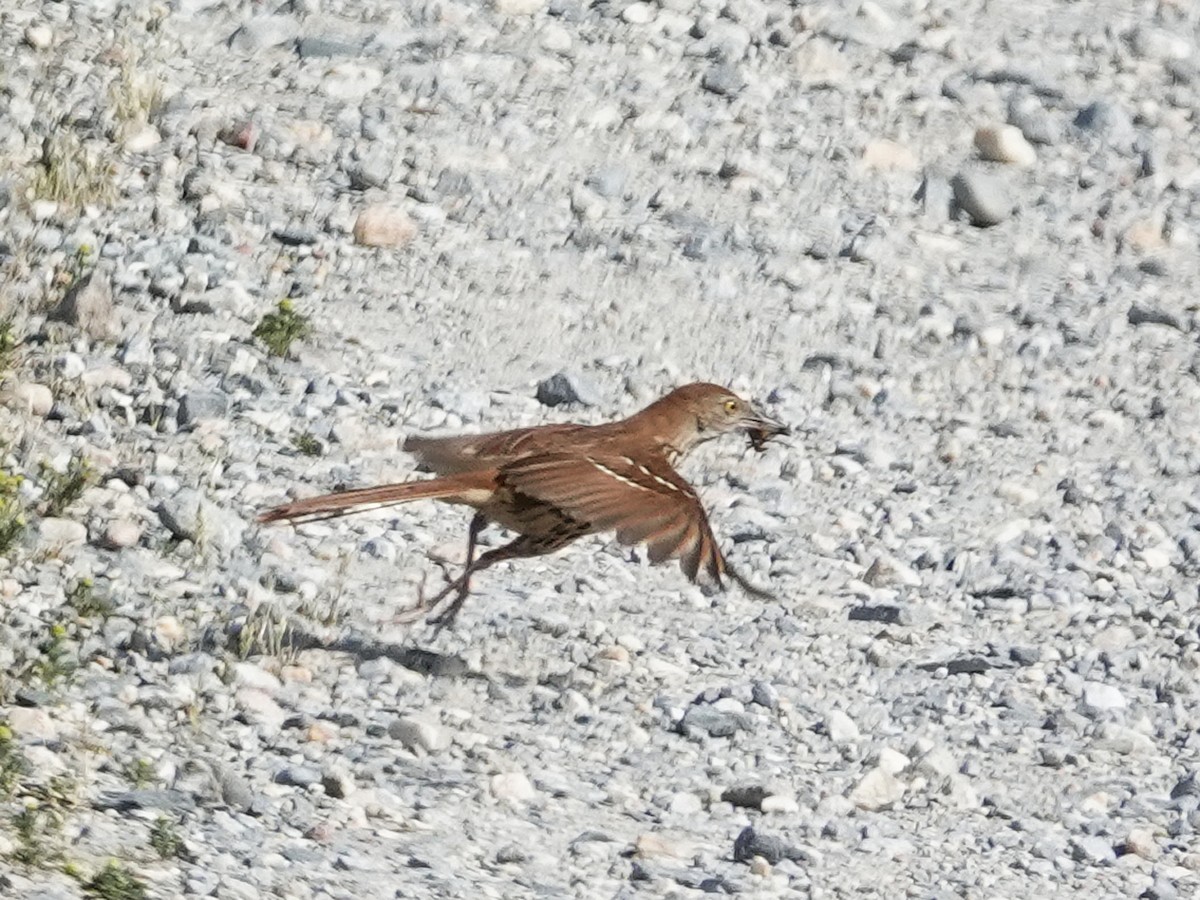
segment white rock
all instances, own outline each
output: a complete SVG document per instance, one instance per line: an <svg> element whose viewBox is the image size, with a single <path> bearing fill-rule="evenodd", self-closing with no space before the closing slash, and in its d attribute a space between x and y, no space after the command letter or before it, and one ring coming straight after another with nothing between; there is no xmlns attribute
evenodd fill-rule
<svg viewBox="0 0 1200 900"><path fill-rule="evenodd" d="M102 534L99 543L103 548L116 550L135 546L141 538L141 528L135 521L127 519L121 519L109 523Z"/></svg>
<svg viewBox="0 0 1200 900"><path fill-rule="evenodd" d="M402 717L390 723L388 731L391 737L397 740L412 752L437 753L442 752L450 746L452 739L451 734L439 724L413 717Z"/></svg>
<svg viewBox="0 0 1200 900"><path fill-rule="evenodd" d="M499 13L506 15L531 15L542 9L546 4L546 0L493 0L494 9Z"/></svg>
<svg viewBox="0 0 1200 900"><path fill-rule="evenodd" d="M1037 162L1036 152L1017 127L1010 125L994 125L978 128L974 136L974 146L984 160L1006 163L1023 167L1031 166Z"/></svg>
<svg viewBox="0 0 1200 900"><path fill-rule="evenodd" d="M52 717L46 710L38 708L12 707L5 714L7 724L14 734L19 736L44 740L55 740L58 736L58 728Z"/></svg>
<svg viewBox="0 0 1200 900"><path fill-rule="evenodd" d="M637 837L634 843L634 857L641 859L668 858L685 859L694 855L695 847L692 843L670 836L659 833L643 833Z"/></svg>
<svg viewBox="0 0 1200 900"><path fill-rule="evenodd" d="M380 247L400 247L409 243L417 235L417 226L403 211L387 206L377 205L364 209L358 216L353 227L353 234L355 242L361 245Z"/></svg>
<svg viewBox="0 0 1200 900"><path fill-rule="evenodd" d="M644 652L646 646L644 641L635 635L631 634L622 634L616 637L617 644L625 649L632 654L639 654Z"/></svg>
<svg viewBox="0 0 1200 900"><path fill-rule="evenodd" d="M1126 850L1144 859L1151 860L1158 858L1160 852L1152 830L1147 828L1135 828L1130 830L1125 843Z"/></svg>
<svg viewBox="0 0 1200 900"><path fill-rule="evenodd" d="M1082 697L1084 706L1090 711L1100 712L1124 709L1128 704L1118 687L1098 682L1090 681L1084 684Z"/></svg>
<svg viewBox="0 0 1200 900"><path fill-rule="evenodd" d="M914 767L916 772L929 776L945 778L955 774L959 768L958 764L953 755L945 747L934 747L921 754Z"/></svg>
<svg viewBox="0 0 1200 900"><path fill-rule="evenodd" d="M889 747L884 747L878 753L876 763L877 767L893 775L897 775L905 770L910 764L909 758L904 754Z"/></svg>
<svg viewBox="0 0 1200 900"><path fill-rule="evenodd" d="M830 740L837 745L843 745L854 742L860 739L860 732L856 725L847 714L840 710L833 710L825 717L825 727Z"/></svg>
<svg viewBox="0 0 1200 900"><path fill-rule="evenodd" d="M626 7L621 14L621 18L627 23L637 25L643 25L652 21L655 15L655 10L650 4L642 2L635 2Z"/></svg>
<svg viewBox="0 0 1200 900"><path fill-rule="evenodd" d="M894 557L885 554L876 558L863 576L863 580L869 585L876 587L901 586L919 587L922 583L920 576L914 569Z"/></svg>
<svg viewBox="0 0 1200 900"><path fill-rule="evenodd" d="M67 519L50 517L42 519L39 525L39 536L41 544L57 547L65 547L84 543L87 538L87 528L81 523Z"/></svg>
<svg viewBox="0 0 1200 900"><path fill-rule="evenodd" d="M36 221L46 221L57 215L59 208L59 204L55 201L44 199L38 199L31 203L29 209L31 217Z"/></svg>
<svg viewBox="0 0 1200 900"><path fill-rule="evenodd" d="M568 31L557 24L549 23L542 30L540 38L541 46L546 50L560 54L568 52L572 46L572 38Z"/></svg>
<svg viewBox="0 0 1200 900"><path fill-rule="evenodd" d="M1135 556L1150 569L1155 570L1170 567L1173 548L1167 543L1143 548L1135 552Z"/></svg>
<svg viewBox="0 0 1200 900"><path fill-rule="evenodd" d="M234 665L234 680L237 685L262 691L273 694L282 688L282 683L275 675L250 662L240 662Z"/></svg>
<svg viewBox="0 0 1200 900"><path fill-rule="evenodd" d="M703 802L696 794L686 791L674 793L669 803L669 810L672 814L683 817L690 817L699 815L703 810Z"/></svg>
<svg viewBox="0 0 1200 900"><path fill-rule="evenodd" d="M287 718L287 714L272 698L268 692L254 688L243 687L235 693L235 703L250 722L273 729L278 729Z"/></svg>
<svg viewBox="0 0 1200 900"><path fill-rule="evenodd" d="M920 164L915 152L905 145L885 139L876 139L868 142L863 151L862 163L865 168L878 171L915 171Z"/></svg>
<svg viewBox="0 0 1200 900"><path fill-rule="evenodd" d="M763 813L796 814L799 812L799 805L795 798L789 795L771 795L763 799L761 803L760 808Z"/></svg>
<svg viewBox="0 0 1200 900"><path fill-rule="evenodd" d="M45 417L53 407L53 395L49 387L41 384L31 383L19 383L12 387L4 390L0 397L0 402L11 409L22 410L34 416Z"/></svg>
<svg viewBox="0 0 1200 900"><path fill-rule="evenodd" d="M814 37L800 45L793 55L793 65L798 74L801 87L826 87L835 86L846 80L850 72L848 57L837 44L823 37Z"/></svg>
<svg viewBox="0 0 1200 900"><path fill-rule="evenodd" d="M1035 503L1041 495L1037 490L1013 481L1007 481L1000 484L996 490L997 496L1011 503L1018 505L1026 505Z"/></svg>
<svg viewBox="0 0 1200 900"><path fill-rule="evenodd" d="M870 811L876 811L892 807L902 798L905 790L905 784L883 768L877 767L869 771L849 794L849 798L856 807Z"/></svg>
<svg viewBox="0 0 1200 900"><path fill-rule="evenodd" d="M940 794L954 807L960 809L970 809L977 808L980 804L978 795L968 779L964 775L954 774L942 780Z"/></svg>
<svg viewBox="0 0 1200 900"><path fill-rule="evenodd" d="M1033 525L1028 518L1019 518L1000 524L993 533L992 539L995 544L1005 544L1015 540L1023 535Z"/></svg>
<svg viewBox="0 0 1200 900"><path fill-rule="evenodd" d="M146 125L131 132L124 137L122 144L125 150L132 153L140 153L148 151L161 143L162 137L158 130L153 125Z"/></svg>
<svg viewBox="0 0 1200 900"><path fill-rule="evenodd" d="M64 353L54 359L54 369L63 379L74 380L81 379L87 368L86 364L81 356L76 353Z"/></svg>
<svg viewBox="0 0 1200 900"><path fill-rule="evenodd" d="M81 381L86 385L93 388L112 387L124 391L129 390L133 384L132 375L125 369L118 366L108 365L90 369L82 374Z"/></svg>
<svg viewBox="0 0 1200 900"><path fill-rule="evenodd" d="M538 791L523 772L516 772L500 773L493 776L490 781L490 789L493 796L500 800L504 800L512 802L529 802L538 798Z"/></svg>
<svg viewBox="0 0 1200 900"><path fill-rule="evenodd" d="M43 50L49 48L53 42L53 32L49 25L42 23L36 23L28 26L25 30L23 36L27 45L36 50Z"/></svg>
<svg viewBox="0 0 1200 900"><path fill-rule="evenodd" d="M154 627L155 634L161 643L167 647L174 647L180 644L186 636L186 631L179 621L175 616L166 615L156 620Z"/></svg>
<svg viewBox="0 0 1200 900"><path fill-rule="evenodd" d="M384 76L382 70L375 66L352 61L342 61L328 68L320 83L321 90L332 99L348 102L360 101L368 94L382 84Z"/></svg>

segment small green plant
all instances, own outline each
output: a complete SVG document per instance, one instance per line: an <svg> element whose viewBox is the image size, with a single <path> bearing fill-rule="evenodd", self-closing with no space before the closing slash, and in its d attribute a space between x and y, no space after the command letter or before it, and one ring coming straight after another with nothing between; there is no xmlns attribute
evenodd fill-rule
<svg viewBox="0 0 1200 900"><path fill-rule="evenodd" d="M27 805L14 815L11 821L17 844L12 856L16 861L30 867L43 867L60 856L57 838L62 826L61 817L53 810L33 803Z"/></svg>
<svg viewBox="0 0 1200 900"><path fill-rule="evenodd" d="M30 186L34 199L50 200L72 209L76 209L90 203L106 205L115 199L114 169L111 161L89 151L69 128L59 126L43 142L42 154Z"/></svg>
<svg viewBox="0 0 1200 900"><path fill-rule="evenodd" d="M85 895L103 900L144 900L147 896L146 885L126 867L116 861L110 860L101 871L82 887Z"/></svg>
<svg viewBox="0 0 1200 900"><path fill-rule="evenodd" d="M30 788L30 793L35 796L43 803L55 811L73 808L77 805L79 788L78 781L70 774L56 774L51 777L45 786L35 786Z"/></svg>
<svg viewBox="0 0 1200 900"><path fill-rule="evenodd" d="M149 841L152 848L164 859L174 858L180 854L183 848L183 843L173 822L165 816L159 816L150 827Z"/></svg>
<svg viewBox="0 0 1200 900"><path fill-rule="evenodd" d="M15 324L11 316L0 317L0 378L11 368L15 360L16 351L20 343Z"/></svg>
<svg viewBox="0 0 1200 900"><path fill-rule="evenodd" d="M283 611L270 603L262 603L248 614L238 634L236 651L239 658L244 660L256 655L263 655L273 657L285 663L294 661L300 649L296 646L296 635Z"/></svg>
<svg viewBox="0 0 1200 900"><path fill-rule="evenodd" d="M322 455L322 447L320 441L309 432L295 434L292 439L292 444L298 452L306 456L317 457Z"/></svg>
<svg viewBox="0 0 1200 900"><path fill-rule="evenodd" d="M252 337L259 338L272 356L287 357L293 341L305 339L311 332L311 324L308 317L296 311L291 299L282 299L276 310L264 315L252 333Z"/></svg>
<svg viewBox="0 0 1200 900"><path fill-rule="evenodd" d="M60 516L69 506L80 498L95 476L92 466L82 455L76 454L71 459L65 471L59 472L44 462L40 468L42 478L45 483L42 502L44 515L51 517Z"/></svg>
<svg viewBox="0 0 1200 900"><path fill-rule="evenodd" d="M23 480L20 475L10 475L0 470L0 554L5 554L19 539L24 531L26 524L23 505L18 491Z"/></svg>
<svg viewBox="0 0 1200 900"><path fill-rule="evenodd" d="M45 304L48 308L56 306L70 291L80 281L95 267L94 250L90 244L82 244L65 260L56 266L49 286Z"/></svg>
<svg viewBox="0 0 1200 900"><path fill-rule="evenodd" d="M126 777L137 789L145 788L155 783L158 779L152 763L145 759L139 758L127 766L125 772Z"/></svg>
<svg viewBox="0 0 1200 900"><path fill-rule="evenodd" d="M85 577L75 581L67 592L66 597L67 603L80 618L107 617L112 613L113 609L112 603L97 591L92 580Z"/></svg>
<svg viewBox="0 0 1200 900"><path fill-rule="evenodd" d="M39 644L39 655L30 666L30 674L44 683L47 687L52 687L69 676L76 670L78 663L68 640L66 627L60 623L50 627L47 638Z"/></svg>
<svg viewBox="0 0 1200 900"><path fill-rule="evenodd" d="M0 721L0 798L7 798L11 796L22 778L28 774L30 769L29 762L13 738L11 730L5 722Z"/></svg>

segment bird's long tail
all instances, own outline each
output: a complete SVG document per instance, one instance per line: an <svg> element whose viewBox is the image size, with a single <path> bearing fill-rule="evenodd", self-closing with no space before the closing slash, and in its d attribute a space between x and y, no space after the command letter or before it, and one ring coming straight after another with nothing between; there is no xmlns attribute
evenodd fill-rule
<svg viewBox="0 0 1200 900"><path fill-rule="evenodd" d="M476 506L490 497L494 484L494 472L471 472L423 480L382 485L328 494L296 501L266 510L256 518L259 523L269 523L286 521L294 523L311 522L363 512L423 499L438 499L448 502Z"/></svg>

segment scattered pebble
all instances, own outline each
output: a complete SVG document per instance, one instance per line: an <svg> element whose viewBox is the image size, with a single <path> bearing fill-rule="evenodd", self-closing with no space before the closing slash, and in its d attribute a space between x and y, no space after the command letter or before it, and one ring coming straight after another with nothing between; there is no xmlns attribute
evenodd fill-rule
<svg viewBox="0 0 1200 900"><path fill-rule="evenodd" d="M975 171L966 171L955 175L951 182L955 203L959 209L966 213L971 223L978 227L989 227L997 225L1006 220L1012 213L1012 203L1009 198L1007 186L998 177Z"/></svg>
<svg viewBox="0 0 1200 900"><path fill-rule="evenodd" d="M451 735L446 729L435 723L407 717L402 717L392 722L388 728L389 735L412 751L436 754L445 750L451 745Z"/></svg>
<svg viewBox="0 0 1200 900"><path fill-rule="evenodd" d="M402 211L394 208L382 206L374 206L363 210L358 216L353 227L353 235L355 242L361 245L374 247L397 248L407 245L416 237L418 230L416 223Z"/></svg>
<svg viewBox="0 0 1200 900"><path fill-rule="evenodd" d="M0 399L10 408L23 411L33 416L44 417L50 413L54 403L54 397L50 388L42 384L26 382L19 382L13 385L0 388Z"/></svg>
<svg viewBox="0 0 1200 900"><path fill-rule="evenodd" d="M905 784L884 767L876 767L867 772L849 794L849 798L856 807L869 811L877 811L891 808L901 800L905 791Z"/></svg>
<svg viewBox="0 0 1200 900"><path fill-rule="evenodd" d="M974 145L982 159L1025 167L1033 166L1037 161L1036 151L1026 139L1019 128L1009 125L990 125L977 128L974 137Z"/></svg>
<svg viewBox="0 0 1200 900"><path fill-rule="evenodd" d="M1195 702L1198 418L1194 124L1200 57L1180 4L1154 4L1108 29L1089 4L989 4L948 16L922 4L535 0L389 5L381 12L309 0L264 5L175 0L115 17L63 3L16 4L3 30L6 176L0 176L0 678L0 859L28 851L8 816L36 799L51 864L7 866L0 880L11 896L75 896L107 859L125 863L154 896L270 897L285 880L298 900L351 896L866 895L945 882L962 896L1019 897L1061 882L1077 896L1187 898L1200 865ZM286 499L430 476L399 448L410 434L452 435L554 422L604 423L696 378L726 383L793 427L758 454L734 436L702 443L682 462L730 568L775 597L716 587L603 535L476 573L459 619L441 631L394 620L461 570L471 510L426 500L287 528L256 524L257 513ZM478 555L512 539L495 526L480 534ZM182 844L160 859L163 819Z"/></svg>
<svg viewBox="0 0 1200 900"><path fill-rule="evenodd" d="M493 775L490 781L490 789L492 794L496 799L516 803L526 803L534 801L539 797L539 793L524 773L520 772L510 772Z"/></svg>
<svg viewBox="0 0 1200 900"><path fill-rule="evenodd" d="M35 50L45 50L53 44L54 34L52 28L44 23L36 23L26 27L23 34L25 43Z"/></svg>

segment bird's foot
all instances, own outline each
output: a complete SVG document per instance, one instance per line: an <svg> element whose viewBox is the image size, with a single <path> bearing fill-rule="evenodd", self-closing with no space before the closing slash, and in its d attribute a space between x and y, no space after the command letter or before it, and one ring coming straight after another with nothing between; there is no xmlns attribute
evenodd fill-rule
<svg viewBox="0 0 1200 900"><path fill-rule="evenodd" d="M427 574L423 574L418 587L418 601L415 606L399 613L393 619L394 624L410 624L423 620L438 627L437 633L452 622L465 597L467 586L462 577L452 580L441 590L431 597L426 597L425 592ZM455 590L459 590L459 594L446 610L435 615L431 615L444 600Z"/></svg>

